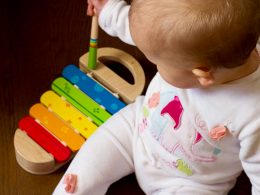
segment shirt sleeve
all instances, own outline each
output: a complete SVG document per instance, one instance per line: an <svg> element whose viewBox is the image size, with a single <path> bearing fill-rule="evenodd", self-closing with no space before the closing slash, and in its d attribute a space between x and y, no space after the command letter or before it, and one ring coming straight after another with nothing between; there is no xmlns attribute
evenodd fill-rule
<svg viewBox="0 0 260 195"><path fill-rule="evenodd" d="M252 185L252 195L259 195L260 193L260 140L260 130L259 128L255 128L255 130L245 132L241 133L240 138L240 148L241 146L240 153L240 157L242 164L243 168L245 172L249 178ZM259 123L258 126L260 125Z"/></svg>
<svg viewBox="0 0 260 195"><path fill-rule="evenodd" d="M135 45L133 41L130 33L129 24L129 19L128 15L130 7L125 1L121 0L108 0L101 12L99 16L99 24L102 29L107 33L112 36L115 36L122 40L122 41L131 45Z"/></svg>

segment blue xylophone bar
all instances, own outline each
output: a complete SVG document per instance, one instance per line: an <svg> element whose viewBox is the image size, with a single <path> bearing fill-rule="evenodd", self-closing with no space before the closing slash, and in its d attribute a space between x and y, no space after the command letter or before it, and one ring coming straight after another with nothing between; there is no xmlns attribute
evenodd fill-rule
<svg viewBox="0 0 260 195"><path fill-rule="evenodd" d="M64 68L62 73L63 77L70 81L72 83L78 86L80 90L87 94L90 97L99 104L103 106L106 110L112 114L113 114L117 112L125 106L125 103L124 103L117 98L101 85L88 76L74 65L68 65L68 66Z"/></svg>

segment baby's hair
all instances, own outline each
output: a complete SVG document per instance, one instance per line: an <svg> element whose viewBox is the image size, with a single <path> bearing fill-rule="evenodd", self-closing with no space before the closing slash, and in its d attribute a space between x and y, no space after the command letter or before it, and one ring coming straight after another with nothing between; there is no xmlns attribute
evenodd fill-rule
<svg viewBox="0 0 260 195"><path fill-rule="evenodd" d="M147 47L154 52L158 52L159 47L161 52L172 51L177 51L188 56L192 56L193 60L211 67L222 67L231 68L239 66L245 63L253 49L256 47L260 32L260 0L159 0L133 0L131 6L129 15L130 21L130 30L132 34L132 28L139 28L144 40L147 41ZM147 27L142 29L142 24Z"/></svg>

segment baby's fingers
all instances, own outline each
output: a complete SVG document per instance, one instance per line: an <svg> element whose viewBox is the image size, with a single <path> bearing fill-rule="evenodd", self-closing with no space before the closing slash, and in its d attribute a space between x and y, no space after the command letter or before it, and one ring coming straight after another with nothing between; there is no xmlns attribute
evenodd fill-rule
<svg viewBox="0 0 260 195"><path fill-rule="evenodd" d="M94 6L92 4L88 4L87 11L87 15L89 16L93 16L94 14Z"/></svg>

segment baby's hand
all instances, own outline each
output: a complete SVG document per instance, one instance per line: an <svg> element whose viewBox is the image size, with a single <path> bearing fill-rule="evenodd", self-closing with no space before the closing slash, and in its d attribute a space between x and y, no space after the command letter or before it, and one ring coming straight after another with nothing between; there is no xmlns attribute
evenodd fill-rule
<svg viewBox="0 0 260 195"><path fill-rule="evenodd" d="M91 16L96 15L98 16L106 3L109 0L87 0L88 5L87 10L87 15Z"/></svg>

